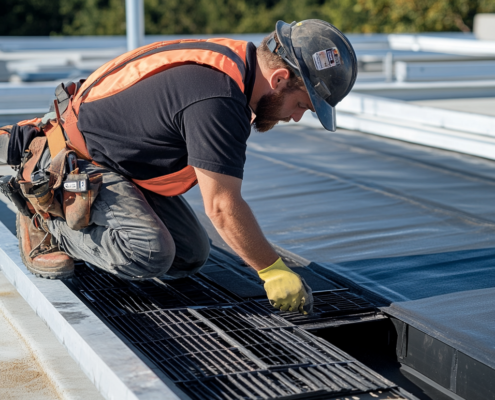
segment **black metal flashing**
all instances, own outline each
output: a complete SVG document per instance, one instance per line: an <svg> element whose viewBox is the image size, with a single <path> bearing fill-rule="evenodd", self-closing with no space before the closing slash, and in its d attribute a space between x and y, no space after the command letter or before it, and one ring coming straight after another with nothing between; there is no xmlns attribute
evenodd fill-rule
<svg viewBox="0 0 495 400"><path fill-rule="evenodd" d="M398 319L391 318L398 332L397 351L398 362L413 370L419 379L430 380L444 389L446 393L450 393L461 398L473 400L495 399L495 373L494 369L436 338Z"/></svg>

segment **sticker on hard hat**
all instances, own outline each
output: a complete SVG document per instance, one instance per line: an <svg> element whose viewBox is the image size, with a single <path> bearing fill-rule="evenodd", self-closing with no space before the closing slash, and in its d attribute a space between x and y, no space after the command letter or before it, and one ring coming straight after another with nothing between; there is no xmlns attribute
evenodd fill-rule
<svg viewBox="0 0 495 400"><path fill-rule="evenodd" d="M313 54L313 59L317 70L321 70L341 65L341 58L338 49L335 47L328 49L319 51Z"/></svg>

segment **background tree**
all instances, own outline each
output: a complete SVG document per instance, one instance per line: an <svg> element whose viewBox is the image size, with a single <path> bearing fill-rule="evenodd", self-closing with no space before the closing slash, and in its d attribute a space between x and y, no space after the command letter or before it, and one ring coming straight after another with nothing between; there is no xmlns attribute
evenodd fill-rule
<svg viewBox="0 0 495 400"><path fill-rule="evenodd" d="M125 0L60 0L60 5L59 10L60 16L63 22L61 31L58 33L64 35L123 35L126 33L125 14Z"/></svg>
<svg viewBox="0 0 495 400"><path fill-rule="evenodd" d="M280 19L288 21L318 18L330 21L345 32L372 33L454 31L468 32L472 29L474 14L485 12L495 12L495 0L145 0L145 25L147 34L205 34L267 32L273 29L275 21ZM0 17L0 35L125 35L125 0L1 0Z"/></svg>
<svg viewBox="0 0 495 400"><path fill-rule="evenodd" d="M472 30L474 17L477 13L490 12L495 12L495 1L491 0L356 0L356 8L367 16L366 20L360 27L360 32L418 32L459 31L468 32Z"/></svg>
<svg viewBox="0 0 495 400"><path fill-rule="evenodd" d="M1 0L0 11L0 35L24 36L29 35L46 35L60 33L62 30L62 22L60 18L60 5L59 0Z"/></svg>

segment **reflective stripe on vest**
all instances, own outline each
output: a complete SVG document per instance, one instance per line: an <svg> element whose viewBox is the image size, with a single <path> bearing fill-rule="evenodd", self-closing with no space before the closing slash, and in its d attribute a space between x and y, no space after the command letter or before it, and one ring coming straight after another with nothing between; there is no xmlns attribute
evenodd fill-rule
<svg viewBox="0 0 495 400"><path fill-rule="evenodd" d="M81 104L91 102L111 96L128 88L140 81L164 70L189 63L193 63L207 65L224 73L234 80L243 92L245 88L244 83L246 71L246 52L247 42L228 39L210 39L208 40L188 40L159 42L148 45L122 55L102 66L91 75L72 98L64 115L65 122L63 126L68 138L68 146L75 151L79 157L92 161L83 136L77 127L78 115ZM187 166L183 169L174 173L145 180L132 179L136 184L146 189L164 196L176 196L186 192L198 182L193 167Z"/></svg>

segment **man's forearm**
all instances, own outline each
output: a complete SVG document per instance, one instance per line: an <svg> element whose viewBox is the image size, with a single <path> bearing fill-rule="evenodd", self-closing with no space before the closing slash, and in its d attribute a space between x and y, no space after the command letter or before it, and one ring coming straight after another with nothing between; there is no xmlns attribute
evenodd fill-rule
<svg viewBox="0 0 495 400"><path fill-rule="evenodd" d="M235 207L224 210L210 216L210 219L221 236L230 247L245 261L256 270L264 269L274 263L279 257L268 242L262 232L250 208L246 202L243 200L236 203Z"/></svg>

